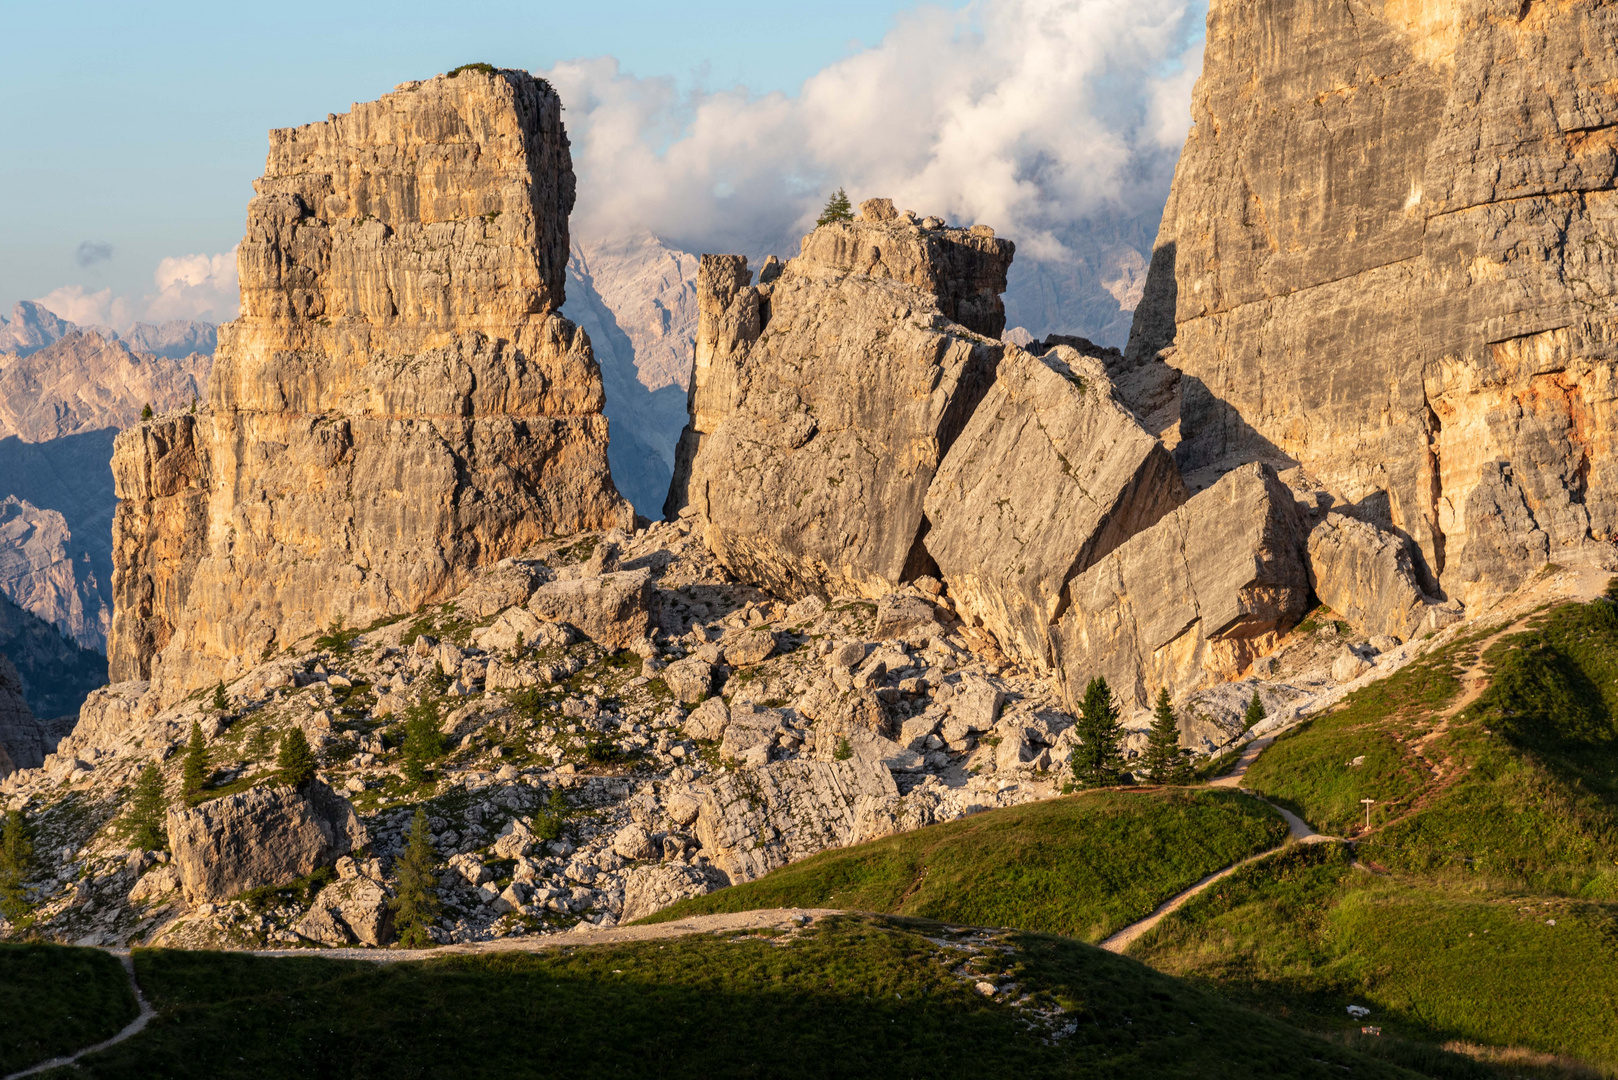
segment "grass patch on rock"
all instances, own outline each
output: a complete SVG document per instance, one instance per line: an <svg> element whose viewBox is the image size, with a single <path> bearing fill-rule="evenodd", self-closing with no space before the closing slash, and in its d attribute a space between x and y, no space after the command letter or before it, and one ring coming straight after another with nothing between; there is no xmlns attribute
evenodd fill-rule
<svg viewBox="0 0 1618 1080"><path fill-rule="evenodd" d="M1280 816L1261 802L1232 791L1168 791L1137 793L1102 791L993 811L854 846L823 852L746 884L680 902L650 917L657 922L691 915L790 906L836 908L917 916L975 925L1015 927L1096 941L1151 912L1165 900L1216 870L1285 841L1288 831Z"/></svg>

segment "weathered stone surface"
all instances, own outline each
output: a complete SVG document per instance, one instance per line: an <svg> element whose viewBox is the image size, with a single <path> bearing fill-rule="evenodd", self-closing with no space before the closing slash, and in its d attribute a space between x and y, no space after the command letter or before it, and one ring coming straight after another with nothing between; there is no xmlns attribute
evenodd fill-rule
<svg viewBox="0 0 1618 1080"><path fill-rule="evenodd" d="M729 710L721 697L711 697L695 707L686 719L683 730L693 738L706 741L715 741L721 738L729 721Z"/></svg>
<svg viewBox="0 0 1618 1080"><path fill-rule="evenodd" d="M726 636L722 643L723 662L733 667L742 667L756 665L771 655L776 647L776 638L773 632L762 628L754 628L740 631Z"/></svg>
<svg viewBox="0 0 1618 1080"><path fill-rule="evenodd" d="M128 899L131 904L151 904L160 900L172 893L180 887L179 879L172 865L160 865L152 868L138 879L128 894Z"/></svg>
<svg viewBox="0 0 1618 1080"><path fill-rule="evenodd" d="M917 644L924 644L934 636L945 632L938 609L932 604L918 596L903 594L890 594L879 598L873 632L878 639L895 639ZM847 667L857 663L857 659L852 663L842 665Z"/></svg>
<svg viewBox="0 0 1618 1080"><path fill-rule="evenodd" d="M349 802L320 781L312 781L304 793L282 785L262 786L207 802L195 808L168 811L167 828L177 873L187 899L193 902L221 902L254 887L288 884L367 842L367 834Z"/></svg>
<svg viewBox="0 0 1618 1080"><path fill-rule="evenodd" d="M356 874L328 885L320 891L310 909L294 928L295 932L309 939L332 945L362 944L375 947L386 944L393 936L393 917L388 905L390 893L382 883L366 875Z"/></svg>
<svg viewBox="0 0 1618 1080"><path fill-rule="evenodd" d="M706 895L716 886L701 869L683 864L663 864L632 869L624 874L624 903L619 918L620 924L627 924L660 910L679 900L694 896Z"/></svg>
<svg viewBox="0 0 1618 1080"><path fill-rule="evenodd" d="M212 361L208 355L191 355L178 359L137 352L110 334L74 328L57 340L30 354L8 357L0 365L0 438L14 435L28 442L39 442L99 429L127 427L137 422L146 404L159 411L183 409L202 396Z"/></svg>
<svg viewBox="0 0 1618 1080"><path fill-rule="evenodd" d="M1145 708L1160 687L1177 699L1206 682L1238 677L1307 611L1309 587L1305 561L1306 540L1293 496L1268 465L1249 464L1231 472L1079 575L1068 586L1069 607L1058 622L1055 638L1058 671L1069 708L1077 708L1090 677L1104 676L1124 708Z"/></svg>
<svg viewBox="0 0 1618 1080"><path fill-rule="evenodd" d="M768 761L770 749L774 746L776 737L783 727L784 719L780 710L759 707L746 702L735 702L729 712L729 719L720 741L720 758L728 762L743 759L752 751L762 749L764 761Z"/></svg>
<svg viewBox="0 0 1618 1080"><path fill-rule="evenodd" d="M1406 640L1459 619L1459 605L1439 603L1422 592L1407 542L1367 523L1332 512L1309 533L1308 544L1310 583L1321 602L1368 636L1384 635Z"/></svg>
<svg viewBox="0 0 1618 1080"><path fill-rule="evenodd" d="M753 879L789 862L828 847L841 846L868 838L860 832L860 814L866 803L898 796L890 771L877 763L854 761L786 761L722 774L694 792L702 805L694 829L707 858L735 884Z"/></svg>
<svg viewBox="0 0 1618 1080"><path fill-rule="evenodd" d="M1111 383L1101 363L1061 345L1037 357L1011 346L1001 363L996 381L944 459L927 493L925 547L940 569L958 613L989 629L1004 650L1041 671L1052 665L1051 631L1067 581L1186 500L1186 491L1171 456L1113 396Z"/></svg>
<svg viewBox="0 0 1618 1080"><path fill-rule="evenodd" d="M651 628L651 610L654 594L650 572L642 569L550 582L536 590L529 601L529 611L541 619L571 625L602 646L611 649L626 648L646 637Z"/></svg>
<svg viewBox="0 0 1618 1080"><path fill-rule="evenodd" d="M711 664L700 657L692 656L673 662L660 674L675 699L684 704L691 704L702 701L712 690L713 669Z"/></svg>
<svg viewBox="0 0 1618 1080"><path fill-rule="evenodd" d="M950 320L950 310L989 327L983 295L1002 289L1013 245L972 230L927 230L903 222L825 225L804 239L802 251L771 283L754 286L744 258L705 255L699 278L699 325L690 399L691 422L682 436L667 513L689 508L706 521L705 541L723 566L742 579L788 597L836 594L879 596L927 568L918 540L923 524L923 499L940 461L991 382L1004 347Z"/></svg>
<svg viewBox="0 0 1618 1080"><path fill-rule="evenodd" d="M164 417L119 435L114 466L118 487L111 664L116 678L151 676L157 703L235 673L253 658L340 620L352 626L455 594L480 566L496 563L548 535L629 523L629 511L608 476L601 380L586 337L556 312L562 301L574 181L558 98L548 85L521 72L468 72L412 84L325 122L273 132L268 163L248 210L248 233L238 250L243 315L222 329L206 408L196 416Z"/></svg>
<svg viewBox="0 0 1618 1080"><path fill-rule="evenodd" d="M1205 62L1193 104L1194 125L1179 164L1129 351L1138 360L1175 341L1167 360L1182 371L1179 462L1185 470L1220 469L1242 459L1299 462L1333 491L1339 509L1412 540L1422 586L1477 605L1515 587L1545 563L1600 557L1618 530L1617 268L1611 258L1618 207L1618 99L1608 90L1618 78L1618 8L1599 0L1541 3L1470 0L1376 4L1218 0L1210 6Z"/></svg>

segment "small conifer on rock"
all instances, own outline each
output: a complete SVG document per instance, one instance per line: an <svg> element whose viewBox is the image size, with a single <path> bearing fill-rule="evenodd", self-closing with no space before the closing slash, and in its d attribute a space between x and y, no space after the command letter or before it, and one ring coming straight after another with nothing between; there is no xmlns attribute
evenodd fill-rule
<svg viewBox="0 0 1618 1080"><path fill-rule="evenodd" d="M156 764L148 764L139 775L132 794L127 822L128 835L132 845L145 850L160 850L167 846L166 824L167 802L162 771Z"/></svg>
<svg viewBox="0 0 1618 1080"><path fill-rule="evenodd" d="M23 884L33 865L33 847L29 828L22 812L14 809L7 812L0 824L0 913L14 922L28 911L27 895Z"/></svg>
<svg viewBox="0 0 1618 1080"><path fill-rule="evenodd" d="M1253 696L1244 714L1244 730L1250 730L1260 722L1266 718L1267 713L1261 701L1258 691L1255 689Z"/></svg>
<svg viewBox="0 0 1618 1080"><path fill-rule="evenodd" d="M283 782L300 789L314 777L316 765L309 743L301 728L292 727L283 735L277 756L277 764Z"/></svg>
<svg viewBox="0 0 1618 1080"><path fill-rule="evenodd" d="M440 907L436 892L436 873L437 855L432 846L426 810L418 806L407 834L404 852L395 865L398 881L396 895L390 902L400 943L409 948L422 948L433 944L428 929L439 915Z"/></svg>
<svg viewBox="0 0 1618 1080"><path fill-rule="evenodd" d="M193 720L190 731L183 761L182 774L182 795L189 800L200 794L209 775L208 752L206 742L199 723Z"/></svg>
<svg viewBox="0 0 1618 1080"><path fill-rule="evenodd" d="M817 227L836 222L844 222L853 220L852 205L844 189L840 188L831 196L816 222Z"/></svg>

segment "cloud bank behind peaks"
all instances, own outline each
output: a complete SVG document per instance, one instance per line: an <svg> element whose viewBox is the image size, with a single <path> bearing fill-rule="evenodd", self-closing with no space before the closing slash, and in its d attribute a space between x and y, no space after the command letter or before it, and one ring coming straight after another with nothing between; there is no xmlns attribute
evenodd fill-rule
<svg viewBox="0 0 1618 1080"><path fill-rule="evenodd" d="M157 292L136 298L115 295L110 288L90 292L80 285L61 286L35 301L59 317L82 326L103 326L122 333L139 321L158 323L170 320L193 320L217 324L233 319L240 309L235 248L228 252L211 255L193 254L162 258L153 276Z"/></svg>
<svg viewBox="0 0 1618 1080"><path fill-rule="evenodd" d="M752 95L744 89L681 91L671 79L635 79L610 59L565 62L544 73L562 94L580 182L573 228L580 237L609 236L643 228L688 251L793 252L831 190L844 185L855 200L882 194L919 213L990 224L1020 245L1008 302L1012 322L1035 331L1084 331L1121 343L1188 121L1191 85L1200 67L1204 4L1187 0L980 0L956 11L927 6L901 17L883 42L837 62L806 81L796 95Z"/></svg>

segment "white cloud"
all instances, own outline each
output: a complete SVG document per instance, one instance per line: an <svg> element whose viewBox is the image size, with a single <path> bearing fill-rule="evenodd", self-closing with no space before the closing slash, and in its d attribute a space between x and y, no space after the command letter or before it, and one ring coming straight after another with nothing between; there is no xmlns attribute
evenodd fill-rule
<svg viewBox="0 0 1618 1080"><path fill-rule="evenodd" d="M82 286L63 286L35 300L59 317L82 326L103 325L122 333L138 322L158 323L176 319L222 323L235 317L239 310L239 293L234 247L231 251L214 255L194 254L163 258L153 276L157 292L136 299L115 296L110 288L88 293Z"/></svg>
<svg viewBox="0 0 1618 1080"><path fill-rule="evenodd" d="M1201 4L1194 0L978 0L957 11L927 6L902 16L883 42L830 66L806 81L797 95L752 96L743 89L681 93L670 79L634 79L610 59L565 62L545 73L563 97L580 183L574 230L587 237L644 227L686 248L758 252L791 239L810 225L829 191L842 184L855 200L885 194L902 206L963 222L982 221L1017 240L1023 257L1060 262L1070 258L1072 227L1098 215L1152 215L1154 225L1189 118L1187 104L1200 59Z"/></svg>

